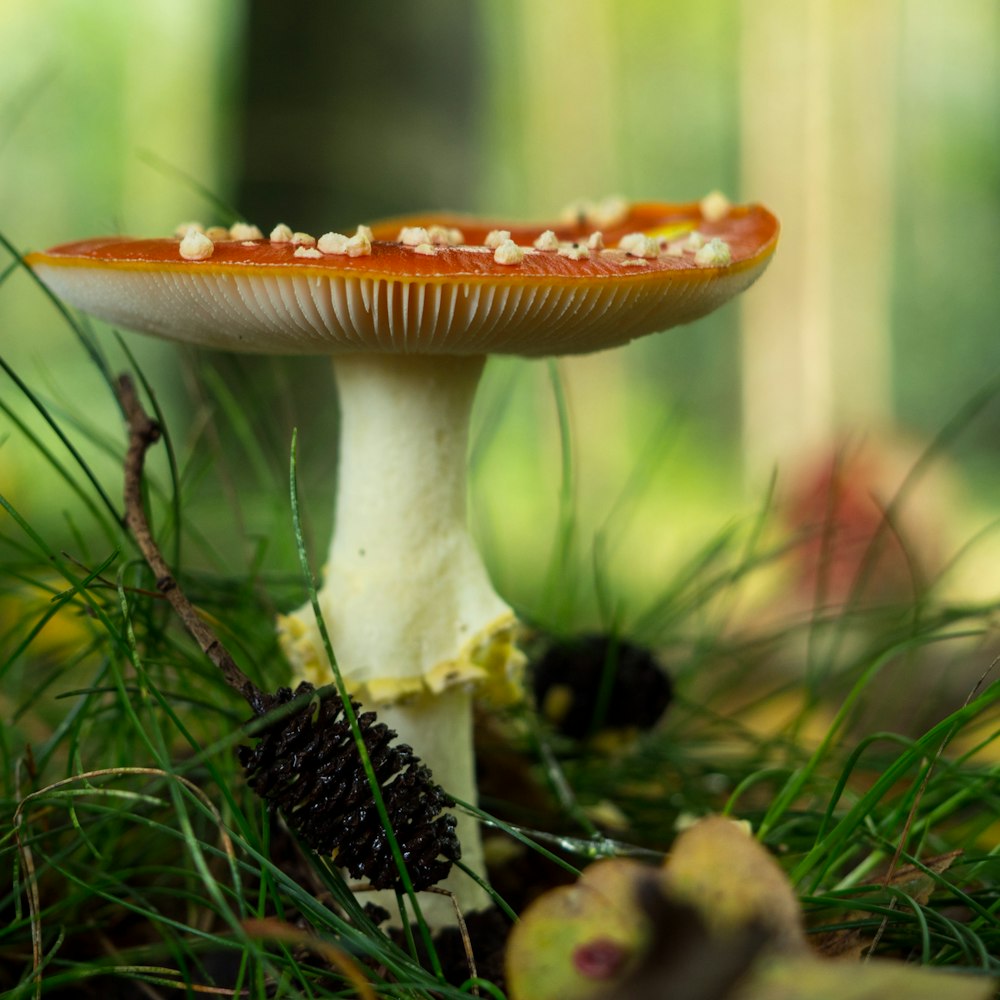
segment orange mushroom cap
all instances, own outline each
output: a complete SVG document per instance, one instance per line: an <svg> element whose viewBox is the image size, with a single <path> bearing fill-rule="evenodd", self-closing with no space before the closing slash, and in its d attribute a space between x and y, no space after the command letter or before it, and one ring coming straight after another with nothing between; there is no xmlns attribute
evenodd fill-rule
<svg viewBox="0 0 1000 1000"><path fill-rule="evenodd" d="M563 244L586 243L594 228L582 220L545 226L491 222L459 216L425 215L374 223L370 256L297 256L294 244L263 239L217 241L209 257L195 261L181 257L178 239L99 238L62 245L26 258L43 282L65 301L114 324L172 339L225 349L274 354L331 354L368 351L460 355L502 353L532 356L583 353L616 346L643 335L698 319L748 287L765 269L777 242L778 220L761 206L733 206L721 219L706 219L698 203L680 205L634 204L602 234L607 247L579 259L554 251L532 249L534 238L549 228ZM665 252L643 260L613 246L625 234L639 232L665 241L680 240L695 229L707 240L718 237L729 248L728 264L698 264L692 252ZM464 243L421 252L395 239L402 227L459 227ZM517 264L499 264L483 241L495 229L506 229L525 254Z"/></svg>

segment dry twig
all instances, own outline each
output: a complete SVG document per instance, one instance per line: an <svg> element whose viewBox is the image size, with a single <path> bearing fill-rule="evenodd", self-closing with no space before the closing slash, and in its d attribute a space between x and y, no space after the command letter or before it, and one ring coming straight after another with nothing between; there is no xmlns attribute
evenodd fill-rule
<svg viewBox="0 0 1000 1000"><path fill-rule="evenodd" d="M149 447L161 439L161 428L143 409L130 376L122 373L116 383L117 396L128 424L129 444L126 456L124 488L125 521L146 561L155 575L157 588L169 601L187 629L209 659L220 669L226 682L243 696L257 714L263 714L268 706L267 698L240 669L214 632L204 621L178 586L152 535L143 500L142 483L145 455Z"/></svg>

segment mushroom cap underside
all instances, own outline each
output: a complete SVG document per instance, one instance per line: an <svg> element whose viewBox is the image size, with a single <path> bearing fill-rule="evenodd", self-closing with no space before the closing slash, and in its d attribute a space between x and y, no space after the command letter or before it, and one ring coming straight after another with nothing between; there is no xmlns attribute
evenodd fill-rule
<svg viewBox="0 0 1000 1000"><path fill-rule="evenodd" d="M762 206L732 207L722 219L706 220L697 203L690 205L637 204L602 235L608 248L583 251L594 228L581 221L548 226L500 224L458 216L428 215L375 223L369 256L303 254L291 243L266 240L220 240L205 260L183 259L177 239L101 238L63 245L26 257L41 280L66 302L113 324L171 339L223 349L272 354L332 354L362 351L462 355L502 353L532 356L584 353L616 346L643 335L692 321L714 310L750 285L766 267L778 239L778 221ZM417 248L394 239L402 227L460 227L461 245ZM483 241L501 225L524 253L516 264L500 264ZM640 257L612 245L625 234L638 232L659 241L660 251ZM725 251L721 264L696 254L694 247L716 240ZM549 228L560 246L555 250L537 250L531 244Z"/></svg>

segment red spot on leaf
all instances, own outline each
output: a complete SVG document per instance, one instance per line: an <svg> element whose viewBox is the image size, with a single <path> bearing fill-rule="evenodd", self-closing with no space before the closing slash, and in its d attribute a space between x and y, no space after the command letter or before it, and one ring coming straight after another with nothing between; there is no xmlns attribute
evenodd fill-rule
<svg viewBox="0 0 1000 1000"><path fill-rule="evenodd" d="M624 964L628 956L627 950L619 943L608 938L600 938L583 944L574 949L572 958L575 969L586 978L598 980L608 979L616 975Z"/></svg>

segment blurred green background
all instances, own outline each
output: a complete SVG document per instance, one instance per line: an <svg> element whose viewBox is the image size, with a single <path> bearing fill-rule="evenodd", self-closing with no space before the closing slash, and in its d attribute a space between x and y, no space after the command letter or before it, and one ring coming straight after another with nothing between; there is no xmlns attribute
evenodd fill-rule
<svg viewBox="0 0 1000 1000"><path fill-rule="evenodd" d="M218 221L208 190L266 231L280 220L312 233L415 209L440 208L543 219L582 195L687 201L719 188L735 200L764 202L783 220L782 244L771 270L741 301L698 323L612 353L560 363L574 431L575 494L584 564L593 534L600 535L602 571L625 587L655 588L724 524L751 515L777 468L780 493L839 447L868 447L876 457L859 488L887 499L932 436L1000 370L1000 5L994 0L626 0L378 0L308 3L297 0L0 0L0 230L22 251L103 233L168 234L180 220ZM225 557L234 509L247 535L291 537L282 483L292 427L298 426L318 552L329 529L322 498L335 468L329 426L336 412L327 369L314 361L229 358L128 338L161 397L183 452L217 435L231 490L213 481L207 457L189 478L191 514ZM531 604L531 580L542 577L558 517L560 471L555 410L546 365L507 359L491 364L480 401L472 509L475 527L505 595ZM12 272L0 289L0 348L6 360L59 413L108 443L121 440L114 404L69 330L27 275ZM998 513L1000 406L991 399L919 485L914 532L947 557ZM0 490L37 524L73 540L72 500L8 416L0 415ZM250 469L220 415L220 386L246 406L270 468ZM964 594L991 595L999 581L988 537L965 556L950 582ZM116 497L120 472L112 454L85 440L83 450ZM11 382L0 374L0 401L42 434L40 421ZM98 330L109 351L119 357L110 331Z"/></svg>

